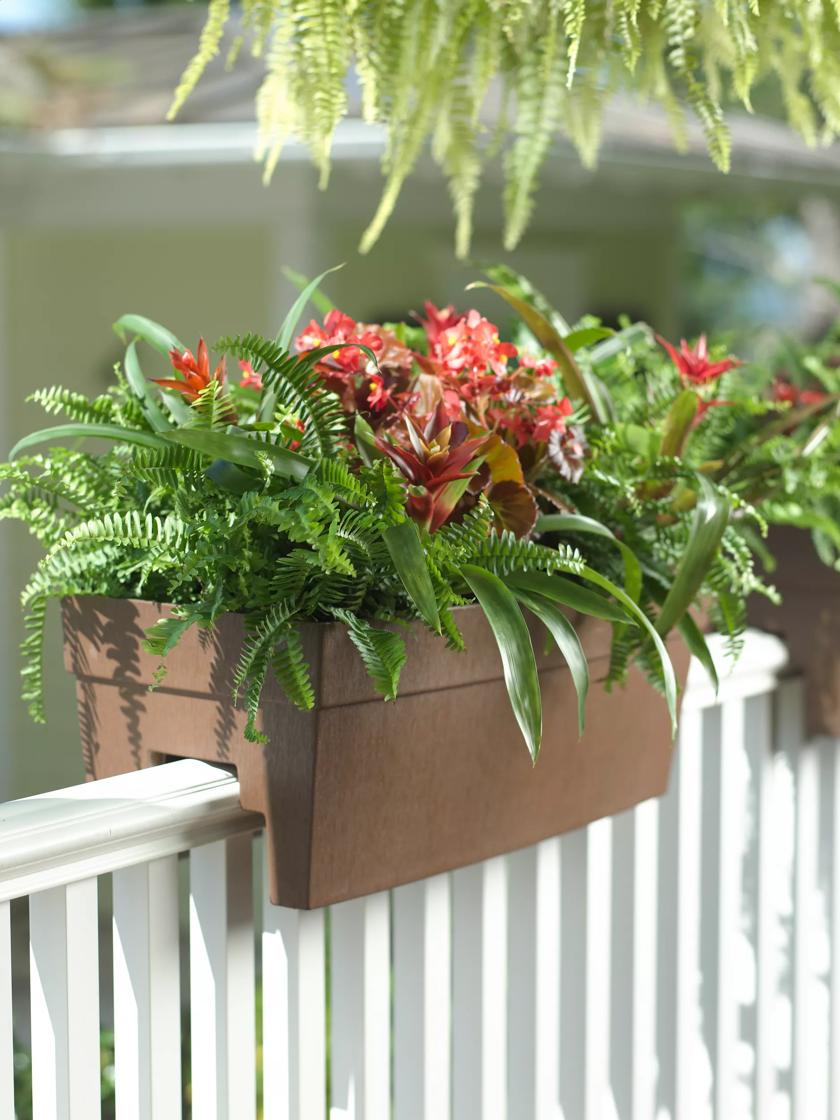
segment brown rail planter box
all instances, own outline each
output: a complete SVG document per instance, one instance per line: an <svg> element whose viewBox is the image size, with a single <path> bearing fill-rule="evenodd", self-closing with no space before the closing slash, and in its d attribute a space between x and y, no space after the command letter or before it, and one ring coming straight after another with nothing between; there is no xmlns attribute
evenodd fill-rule
<svg viewBox="0 0 840 1120"><path fill-rule="evenodd" d="M231 700L231 678L244 635L241 616L225 616L213 632L190 631L168 660L168 675L154 693L147 689L159 661L142 650L144 632L162 613L153 603L92 597L64 600L65 664L75 674L87 775L101 778L185 756L233 766L239 776L242 806L265 817L272 899L279 904L306 909L377 891L523 847L620 811L666 790L673 749L666 704L635 669L627 685L608 694L601 684L608 665L609 626L588 618L579 626L592 674L585 736L578 741L574 688L559 655L538 653L544 704L544 736L541 756L533 768L508 702L498 651L480 609L464 608L458 618L469 652L456 654L418 624L406 628L409 654L398 701L387 704L376 694L349 639L339 625L309 624L303 630L317 698L315 710L301 714L286 701L273 680L266 687L262 712L265 746L244 740L245 715ZM681 680L685 680L689 656L680 642L669 646Z"/></svg>
<svg viewBox="0 0 840 1120"><path fill-rule="evenodd" d="M777 562L777 569L767 578L782 594L782 605L776 606L763 597L753 596L749 602L749 624L781 637L789 649L789 671L804 677L806 692L805 706L808 734L840 737L840 574L823 564L815 552L809 532L793 528L776 528L770 533L769 547Z"/></svg>

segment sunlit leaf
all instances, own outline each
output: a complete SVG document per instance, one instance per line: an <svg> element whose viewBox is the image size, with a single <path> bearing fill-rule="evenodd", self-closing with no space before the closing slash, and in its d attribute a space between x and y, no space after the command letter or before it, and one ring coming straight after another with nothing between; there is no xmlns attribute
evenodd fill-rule
<svg viewBox="0 0 840 1120"><path fill-rule="evenodd" d="M729 519L730 509L728 500L702 474L697 474L698 490L688 542L678 565L673 582L664 602L657 621L656 628L659 634L666 635L682 618L694 600L717 552Z"/></svg>
<svg viewBox="0 0 840 1120"><path fill-rule="evenodd" d="M512 708L529 750L532 760L536 761L540 747L542 731L542 715L540 689L535 657L528 629L514 595L495 574L476 566L466 564L462 570L463 576L484 611L496 639L502 660L504 676Z"/></svg>
<svg viewBox="0 0 840 1120"><path fill-rule="evenodd" d="M183 344L171 331L154 321L143 316L132 314L122 315L113 325L113 329L124 342L128 334L134 334L167 357L172 349L183 352L186 348Z"/></svg>
<svg viewBox="0 0 840 1120"><path fill-rule="evenodd" d="M578 730L581 735L584 728L585 704L589 686L589 671L587 661L579 638L574 628L558 606L549 599L520 590L514 589L514 594L549 630L568 666L578 699Z"/></svg>
<svg viewBox="0 0 840 1120"><path fill-rule="evenodd" d="M441 627L436 598L418 529L413 521L407 520L382 530L382 536L397 572L409 596L423 619L431 628L440 634Z"/></svg>

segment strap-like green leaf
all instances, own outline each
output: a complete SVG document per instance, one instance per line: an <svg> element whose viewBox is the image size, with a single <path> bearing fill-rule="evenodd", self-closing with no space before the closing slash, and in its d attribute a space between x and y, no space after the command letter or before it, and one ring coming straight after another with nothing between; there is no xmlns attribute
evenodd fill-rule
<svg viewBox="0 0 840 1120"><path fill-rule="evenodd" d="M316 309L323 317L336 307L331 299L324 293L315 289L310 294L311 301ZM304 274L288 266L284 266L282 270L283 274L299 291L303 291L310 283L309 278ZM338 268L343 267L343 264L335 267Z"/></svg>
<svg viewBox="0 0 840 1120"><path fill-rule="evenodd" d="M585 714L585 704L589 686L589 671L587 661L579 638L573 626L556 604L541 596L528 593L514 588L514 594L549 630L568 666L577 693L578 703L578 726L579 734L583 734Z"/></svg>
<svg viewBox="0 0 840 1120"><path fill-rule="evenodd" d="M581 400L587 404L592 415L601 423L606 421L602 402L592 393L584 375L564 339L548 319L533 306L503 286L477 281L469 285L467 289L488 288L505 300L517 313L542 347L557 361L566 391L572 399Z"/></svg>
<svg viewBox="0 0 840 1120"><path fill-rule="evenodd" d="M511 587L548 598L582 614L620 624L630 621L626 611L603 596L564 577L540 572L515 573L506 578Z"/></svg>
<svg viewBox="0 0 840 1120"><path fill-rule="evenodd" d="M641 594L642 578L641 567L633 551L605 525L593 518L578 514L553 513L539 517L535 527L536 532L556 531L573 533L592 534L608 540L621 552L625 573L625 591L637 603Z"/></svg>
<svg viewBox="0 0 840 1120"><path fill-rule="evenodd" d="M513 710L528 747L532 760L536 761L540 747L542 731L542 716L540 690L535 657L528 629L515 598L502 581L491 572L473 565L465 565L462 574L483 610L493 631L501 656L505 681Z"/></svg>
<svg viewBox="0 0 840 1120"><path fill-rule="evenodd" d="M299 296L288 312L276 337L276 343L284 350L288 350L300 318L308 302L326 276L343 268L344 264L339 264L324 271L304 286Z"/></svg>
<svg viewBox="0 0 840 1120"><path fill-rule="evenodd" d="M719 680L715 663L703 634L699 627L690 614L687 611L678 624L678 628L690 652L703 666L716 692L719 690Z"/></svg>
<svg viewBox="0 0 840 1120"><path fill-rule="evenodd" d="M564 336L563 340L565 344L573 353L580 349L589 347L613 336L615 332L609 328L597 326L585 327L575 330Z"/></svg>
<svg viewBox="0 0 840 1120"><path fill-rule="evenodd" d="M136 340L132 340L127 347L124 362L124 370L128 384L140 402L144 412L152 428L160 432L169 430L172 426L153 396L150 383L142 372L137 354Z"/></svg>
<svg viewBox="0 0 840 1120"><path fill-rule="evenodd" d="M407 520L382 530L382 536L398 574L409 596L423 619L431 628L440 634L441 626L436 598L417 526L413 521Z"/></svg>
<svg viewBox="0 0 840 1120"><path fill-rule="evenodd" d="M159 450L168 447L165 435L124 428L117 425L105 424L73 423L40 430L26 435L16 443L9 453L9 459L13 460L20 452L32 446L57 439L70 439L99 438L119 442L128 442Z"/></svg>
<svg viewBox="0 0 840 1120"><path fill-rule="evenodd" d="M120 338L125 341L127 334L132 333L163 354L168 356L171 350L185 351L183 343L171 331L154 321L142 316L134 314L127 314L122 316L113 324L113 328Z"/></svg>
<svg viewBox="0 0 840 1120"><path fill-rule="evenodd" d="M660 635L666 635L683 617L694 600L716 554L728 522L730 509L728 500L702 474L697 474L698 492L688 543L678 566L673 583L665 599L655 627Z"/></svg>
<svg viewBox="0 0 840 1120"><path fill-rule="evenodd" d="M614 596L645 629L653 642L662 669L665 694L672 725L672 732L676 734L677 686L675 672L666 647L658 631L638 605L619 587L607 578L587 566L580 572L581 578L588 580Z"/></svg>
<svg viewBox="0 0 840 1120"><path fill-rule="evenodd" d="M660 454L665 457L678 457L682 455L686 442L699 407L699 397L693 390L685 389L673 401L666 415L662 439L660 447Z"/></svg>
<svg viewBox="0 0 840 1120"><path fill-rule="evenodd" d="M246 436L207 430L189 429L177 429L164 434L160 438L189 448L214 459L221 459L243 466L260 468L260 455L268 456L275 473L300 480L307 475L312 465L311 461L297 453L267 441L257 440Z"/></svg>

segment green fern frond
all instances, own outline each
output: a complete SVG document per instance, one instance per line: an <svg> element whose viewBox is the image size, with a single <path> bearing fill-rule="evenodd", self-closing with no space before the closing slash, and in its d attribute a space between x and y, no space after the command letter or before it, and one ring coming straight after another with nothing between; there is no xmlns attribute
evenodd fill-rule
<svg viewBox="0 0 840 1120"><path fill-rule="evenodd" d="M367 670L376 687L386 700L396 699L400 675L407 657L404 640L397 634L376 628L345 609L333 608L331 614L346 626L350 638L360 654Z"/></svg>
<svg viewBox="0 0 840 1120"><path fill-rule="evenodd" d="M310 710L314 707L315 696L311 681L309 667L306 661L299 631L292 626L286 633L285 637L272 656L271 663L274 674L287 696L295 706L302 710Z"/></svg>
<svg viewBox="0 0 840 1120"><path fill-rule="evenodd" d="M90 400L82 394L59 386L36 390L27 397L27 402L39 404L48 414L63 413L73 420L84 423L108 423L114 420L115 407L113 399L106 395Z"/></svg>
<svg viewBox="0 0 840 1120"><path fill-rule="evenodd" d="M193 91L210 62L218 55L226 26L230 16L230 0L209 0L208 14L201 35L198 50L188 65L175 92L172 104L166 118L172 120L178 113L189 96Z"/></svg>
<svg viewBox="0 0 840 1120"><path fill-rule="evenodd" d="M265 389L276 394L276 403L288 413L300 416L305 425L300 442L300 454L317 453L318 458L335 458L340 441L346 432L346 416L337 397L325 389L320 377L313 369L313 362L305 356L290 355L275 343L256 335L249 334L244 336L221 339L216 347L218 351L251 361L262 367L262 378Z"/></svg>

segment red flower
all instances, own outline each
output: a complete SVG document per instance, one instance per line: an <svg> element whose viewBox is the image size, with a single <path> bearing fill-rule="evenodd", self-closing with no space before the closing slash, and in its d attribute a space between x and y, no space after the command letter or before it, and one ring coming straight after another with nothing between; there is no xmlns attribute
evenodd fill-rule
<svg viewBox="0 0 840 1120"><path fill-rule="evenodd" d="M690 347L685 339L681 340L679 351L661 336L656 335L657 341L665 348L678 370L683 381L692 384L705 384L719 377L730 370L744 364L732 356L716 362L709 362L706 337L703 333L694 348Z"/></svg>
<svg viewBox="0 0 840 1120"><path fill-rule="evenodd" d="M541 406L536 409L536 420L531 436L534 441L540 443L548 442L552 432L557 431L562 434L566 429L566 418L573 413L573 407L569 398L564 398L556 405Z"/></svg>
<svg viewBox="0 0 840 1120"><path fill-rule="evenodd" d="M378 374L371 375L369 383L369 392L367 398L367 403L373 412L378 412L383 410L391 401L393 389L385 386L385 382L382 376Z"/></svg>
<svg viewBox="0 0 840 1120"><path fill-rule="evenodd" d="M173 390L178 392L191 402L197 400L200 394L213 381L223 386L225 377L225 358L220 361L211 375L208 348L202 337L198 346L197 359L189 349L182 353L175 349L170 351L170 360L175 371L181 374L181 379L153 379L155 383L164 388Z"/></svg>
<svg viewBox="0 0 840 1120"><path fill-rule="evenodd" d="M242 378L239 383L241 388L253 388L261 391L263 387L261 375L254 370L252 364L245 360L240 360L238 364L244 376Z"/></svg>
<svg viewBox="0 0 840 1120"><path fill-rule="evenodd" d="M436 346L442 333L456 326L460 321L461 317L455 310L454 305L449 305L443 308L437 308L431 301L424 301L424 308L427 318L419 320L424 329L431 349Z"/></svg>
<svg viewBox="0 0 840 1120"><path fill-rule="evenodd" d="M367 347L375 352L382 348L383 342L376 332L363 328L350 317L334 308L325 316L323 328L313 319L295 341L296 350L301 354L330 345L352 343ZM331 373L345 376L366 372L369 359L365 353L354 345L345 345L335 350L318 366Z"/></svg>
<svg viewBox="0 0 840 1120"><path fill-rule="evenodd" d="M519 358L520 369L526 369L532 371L533 376L539 378L551 376L557 370L557 362L550 358L539 358L524 351Z"/></svg>
<svg viewBox="0 0 840 1120"><path fill-rule="evenodd" d="M817 404L821 403L829 398L829 394L815 390L801 390L783 377L776 377L772 387L772 400L781 403L788 403L792 406L801 405Z"/></svg>
<svg viewBox="0 0 840 1120"><path fill-rule="evenodd" d="M498 328L474 310L472 310L455 324L441 331L431 350L431 356L442 365L446 373L478 378L490 371L501 379L507 375L507 361L518 354L517 348L511 344L500 341Z"/></svg>

